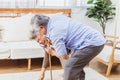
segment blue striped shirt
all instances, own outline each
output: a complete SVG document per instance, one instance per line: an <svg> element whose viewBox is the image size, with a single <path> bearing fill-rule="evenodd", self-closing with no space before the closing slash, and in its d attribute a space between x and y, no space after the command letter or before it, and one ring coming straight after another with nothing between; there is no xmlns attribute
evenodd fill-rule
<svg viewBox="0 0 120 80"><path fill-rule="evenodd" d="M93 45L96 46L103 45L105 43L105 39L104 38L99 31L96 30L88 26L89 25L82 24L64 15L59 15L61 14L57 15L53 17L51 17L48 23L47 30L47 36L52 42L52 44L54 48L59 56L65 55L67 52L66 53L66 48L73 50L77 49L81 49L87 46Z"/></svg>

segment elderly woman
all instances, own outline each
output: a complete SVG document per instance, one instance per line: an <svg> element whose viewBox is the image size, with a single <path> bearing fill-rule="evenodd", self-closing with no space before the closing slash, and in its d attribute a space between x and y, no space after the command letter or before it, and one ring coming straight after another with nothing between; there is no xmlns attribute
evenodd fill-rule
<svg viewBox="0 0 120 80"><path fill-rule="evenodd" d="M67 60L66 61L64 68L64 80L85 80L85 74L83 69L87 63L88 64L96 55L98 55L103 48L105 43L105 40L103 36L96 30L87 25L77 22L77 21L62 14L58 14L50 18L46 16L42 15L35 15L32 19L32 23L34 26L34 31L38 33L38 35L46 37L50 39L54 50L49 47L45 47L45 51L49 54L53 55L63 60ZM72 52L71 56L68 59L68 56L66 48L70 49ZM44 44L45 42L44 40L40 40L39 42L40 44Z"/></svg>

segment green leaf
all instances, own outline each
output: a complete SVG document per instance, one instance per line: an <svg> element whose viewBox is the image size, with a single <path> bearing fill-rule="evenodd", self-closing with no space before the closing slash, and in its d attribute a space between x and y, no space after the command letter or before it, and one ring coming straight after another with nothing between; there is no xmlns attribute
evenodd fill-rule
<svg viewBox="0 0 120 80"><path fill-rule="evenodd" d="M108 17L110 18L106 18L107 21L111 19L113 19L113 17Z"/></svg>
<svg viewBox="0 0 120 80"><path fill-rule="evenodd" d="M87 4L92 4L94 0L88 0Z"/></svg>
<svg viewBox="0 0 120 80"><path fill-rule="evenodd" d="M112 3L110 0L103 0L105 4L105 5L109 6L113 4Z"/></svg>

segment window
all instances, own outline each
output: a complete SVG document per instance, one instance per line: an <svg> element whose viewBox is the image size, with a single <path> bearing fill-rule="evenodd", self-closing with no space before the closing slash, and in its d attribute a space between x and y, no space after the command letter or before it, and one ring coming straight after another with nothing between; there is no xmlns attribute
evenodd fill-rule
<svg viewBox="0 0 120 80"><path fill-rule="evenodd" d="M36 0L0 0L0 8L16 8L14 7L19 8L31 8L35 7L36 3L35 4Z"/></svg>
<svg viewBox="0 0 120 80"><path fill-rule="evenodd" d="M75 7L86 6L87 0L0 0L0 8L28 8L43 7Z"/></svg>
<svg viewBox="0 0 120 80"><path fill-rule="evenodd" d="M87 6L87 1L89 0L76 0L76 7L85 6Z"/></svg>
<svg viewBox="0 0 120 80"><path fill-rule="evenodd" d="M69 1L71 0L0 0L0 8L29 8L42 7L66 7L70 6Z"/></svg>
<svg viewBox="0 0 120 80"><path fill-rule="evenodd" d="M0 7L3 8L8 7L6 8L10 7L14 7L16 5L12 5L11 2L15 4L15 0L0 0Z"/></svg>
<svg viewBox="0 0 120 80"><path fill-rule="evenodd" d="M37 7L66 7L71 6L69 4L69 0L37 0Z"/></svg>

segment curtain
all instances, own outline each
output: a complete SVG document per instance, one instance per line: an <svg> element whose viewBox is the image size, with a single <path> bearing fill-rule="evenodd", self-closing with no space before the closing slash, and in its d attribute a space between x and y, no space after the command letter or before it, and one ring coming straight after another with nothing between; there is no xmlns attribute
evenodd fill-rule
<svg viewBox="0 0 120 80"><path fill-rule="evenodd" d="M36 0L0 0L0 8L34 8L36 4Z"/></svg>

